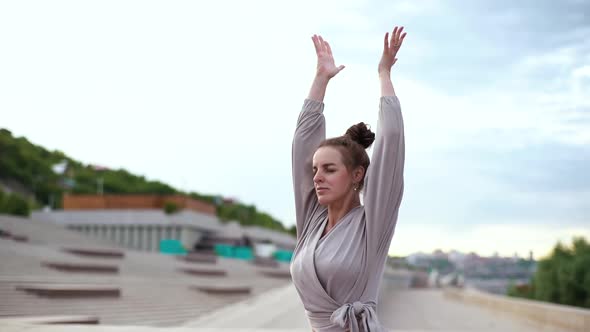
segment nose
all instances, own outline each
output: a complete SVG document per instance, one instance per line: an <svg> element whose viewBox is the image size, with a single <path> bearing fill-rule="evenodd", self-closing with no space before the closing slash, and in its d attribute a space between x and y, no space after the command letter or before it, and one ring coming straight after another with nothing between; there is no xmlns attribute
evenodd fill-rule
<svg viewBox="0 0 590 332"><path fill-rule="evenodd" d="M313 178L313 182L316 184L323 182L323 176L321 176L319 171L317 172L316 173Z"/></svg>

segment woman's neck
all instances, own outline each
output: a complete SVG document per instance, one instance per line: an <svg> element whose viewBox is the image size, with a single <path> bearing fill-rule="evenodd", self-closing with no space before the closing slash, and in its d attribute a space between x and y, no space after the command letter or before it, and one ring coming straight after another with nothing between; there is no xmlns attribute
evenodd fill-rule
<svg viewBox="0 0 590 332"><path fill-rule="evenodd" d="M348 195L341 200L333 203L328 206L328 223L327 228L329 229L335 226L339 220L340 220L351 210L356 207L360 205L360 199L358 193L353 193L350 195Z"/></svg>

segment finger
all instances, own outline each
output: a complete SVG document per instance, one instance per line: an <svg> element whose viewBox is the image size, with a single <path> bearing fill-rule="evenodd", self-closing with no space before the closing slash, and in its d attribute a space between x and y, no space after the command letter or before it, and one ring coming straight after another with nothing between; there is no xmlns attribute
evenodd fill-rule
<svg viewBox="0 0 590 332"><path fill-rule="evenodd" d="M392 48L395 43L395 35L396 37L398 27L396 26L393 31L391 37L390 44L389 42L389 47Z"/></svg>
<svg viewBox="0 0 590 332"><path fill-rule="evenodd" d="M387 31L384 38L384 54L389 48L389 38L388 40L389 35Z"/></svg>
<svg viewBox="0 0 590 332"><path fill-rule="evenodd" d="M398 50L399 49L401 45L402 39L400 35L402 35L403 27L397 30L398 34L395 39L395 45L394 45L396 50ZM405 32L403 35L405 36Z"/></svg>
<svg viewBox="0 0 590 332"><path fill-rule="evenodd" d="M401 44L402 44L405 37L406 37L407 33L403 33L401 37L399 42L399 46L401 46Z"/></svg>
<svg viewBox="0 0 590 332"><path fill-rule="evenodd" d="M326 49L325 42L321 36L322 35L318 36L319 38L320 43L320 47L321 51L326 51Z"/></svg>
<svg viewBox="0 0 590 332"><path fill-rule="evenodd" d="M329 55L332 56L332 51L330 46L328 42L326 40L325 42L326 48Z"/></svg>
<svg viewBox="0 0 590 332"><path fill-rule="evenodd" d="M316 53L317 55L320 51L319 42L317 35L314 34L312 37L312 38L314 45Z"/></svg>
<svg viewBox="0 0 590 332"><path fill-rule="evenodd" d="M400 35L403 29L403 27L399 27L397 30L397 31L396 35L394 39L395 39L394 47L397 49L399 48L400 44Z"/></svg>
<svg viewBox="0 0 590 332"><path fill-rule="evenodd" d="M345 68L345 66L344 65L340 65L337 69L338 69L338 73L339 72Z"/></svg>

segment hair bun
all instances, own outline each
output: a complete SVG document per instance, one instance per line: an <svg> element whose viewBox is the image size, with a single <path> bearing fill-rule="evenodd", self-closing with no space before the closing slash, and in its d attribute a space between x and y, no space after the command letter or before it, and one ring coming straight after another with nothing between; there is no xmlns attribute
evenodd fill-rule
<svg viewBox="0 0 590 332"><path fill-rule="evenodd" d="M357 124L350 127L346 132L344 136L348 137L352 140L358 143L366 149L371 146L375 139L375 135L363 121Z"/></svg>

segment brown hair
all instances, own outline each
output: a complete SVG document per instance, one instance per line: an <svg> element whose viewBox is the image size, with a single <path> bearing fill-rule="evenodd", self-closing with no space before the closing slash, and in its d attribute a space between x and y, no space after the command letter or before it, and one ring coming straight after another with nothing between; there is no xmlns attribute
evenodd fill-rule
<svg viewBox="0 0 590 332"><path fill-rule="evenodd" d="M340 152L342 156L343 162L349 171L352 171L361 165L364 169L365 175L370 163L368 155L365 149L369 148L375 139L375 135L365 123L361 122L350 127L343 136L327 139L322 142L319 147L331 146L337 148ZM362 190L364 183L364 176L358 185L358 190Z"/></svg>

